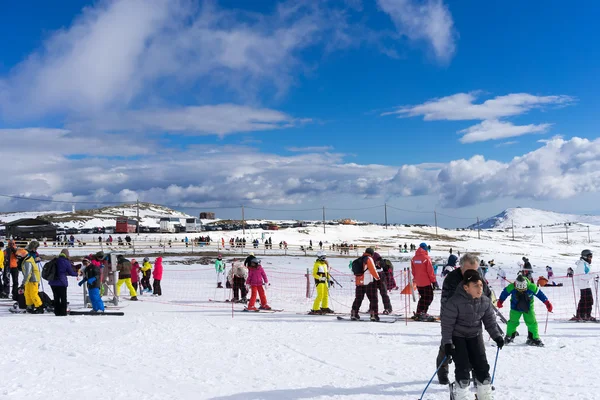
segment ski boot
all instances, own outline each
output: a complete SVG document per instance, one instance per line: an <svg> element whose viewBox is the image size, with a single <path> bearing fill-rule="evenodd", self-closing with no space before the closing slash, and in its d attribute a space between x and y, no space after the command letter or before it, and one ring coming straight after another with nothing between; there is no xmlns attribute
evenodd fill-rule
<svg viewBox="0 0 600 400"><path fill-rule="evenodd" d="M454 389L451 394L453 400L472 400L473 396L469 389L470 381L464 381L456 382L450 386Z"/></svg>
<svg viewBox="0 0 600 400"><path fill-rule="evenodd" d="M259 310L271 310L272 308L268 305L261 305L259 308Z"/></svg>
<svg viewBox="0 0 600 400"><path fill-rule="evenodd" d="M356 321L360 320L360 316L358 311L352 310L351 309L351 314L350 319L354 321Z"/></svg>
<svg viewBox="0 0 600 400"><path fill-rule="evenodd" d="M584 321L589 322L598 322L598 320L594 317L590 316L586 316L588 317L584 318Z"/></svg>
<svg viewBox="0 0 600 400"><path fill-rule="evenodd" d="M383 312L384 315L388 315L392 314L393 310L392 312L392 309L385 309Z"/></svg>
<svg viewBox="0 0 600 400"><path fill-rule="evenodd" d="M490 379L486 379L483 383L477 381L477 397L475 397L479 400L493 400L493 390L490 381Z"/></svg>
<svg viewBox="0 0 600 400"><path fill-rule="evenodd" d="M370 316L370 321L375 322L379 322L380 320L379 316L377 312L371 311Z"/></svg>
<svg viewBox="0 0 600 400"><path fill-rule="evenodd" d="M309 315L321 315L324 313L320 310L310 310Z"/></svg>
<svg viewBox="0 0 600 400"><path fill-rule="evenodd" d="M130 301L138 301L138 300L137 296L134 296L130 298Z"/></svg>
<svg viewBox="0 0 600 400"><path fill-rule="evenodd" d="M535 339L531 338L532 339L527 339L526 344L530 346L544 347L544 345L542 341L538 338L539 339Z"/></svg>
<svg viewBox="0 0 600 400"><path fill-rule="evenodd" d="M217 288L223 288L222 284L223 283L219 282L218 281Z"/></svg>
<svg viewBox="0 0 600 400"><path fill-rule="evenodd" d="M514 342L516 336L516 332L515 332L511 335L506 335L504 339L505 345L507 345L513 342Z"/></svg>
<svg viewBox="0 0 600 400"><path fill-rule="evenodd" d="M583 322L583 318L582 318L578 316L574 316L568 321L579 322Z"/></svg>
<svg viewBox="0 0 600 400"><path fill-rule="evenodd" d="M321 308L320 310L322 314L333 314L334 312L333 310L327 307L328 308Z"/></svg>

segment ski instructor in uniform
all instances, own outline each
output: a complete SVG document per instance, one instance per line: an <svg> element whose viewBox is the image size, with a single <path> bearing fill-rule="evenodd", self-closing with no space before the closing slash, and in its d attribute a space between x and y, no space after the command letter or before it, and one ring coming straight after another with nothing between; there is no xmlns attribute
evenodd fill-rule
<svg viewBox="0 0 600 400"><path fill-rule="evenodd" d="M468 270L477 270L479 266L479 260L477 256L466 252L461 258L459 262L460 267L447 275L443 283L440 315L443 315L445 303L452 297L462 282L464 273ZM448 378L449 372L449 363L445 361L437 373L439 384L446 385L450 383ZM443 343L440 347L436 362L436 369L441 363L445 356L445 351ZM491 299L491 292L485 280L483 280L483 295L484 295ZM483 340L481 334L478 340Z"/></svg>
<svg viewBox="0 0 600 400"><path fill-rule="evenodd" d="M428 320L429 317L427 313L434 296L434 287L437 287L436 279L431 260L428 253L428 247L426 243L421 243L415 254L411 262L411 268L415 283L420 296L415 317L419 320Z"/></svg>

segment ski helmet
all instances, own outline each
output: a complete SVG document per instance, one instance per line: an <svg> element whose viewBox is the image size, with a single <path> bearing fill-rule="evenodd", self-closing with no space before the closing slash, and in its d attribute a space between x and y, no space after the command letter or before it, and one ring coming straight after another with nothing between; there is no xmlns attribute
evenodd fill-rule
<svg viewBox="0 0 600 400"><path fill-rule="evenodd" d="M581 252L581 258L585 258L584 259L592 256L592 254L591 250L587 249L586 249Z"/></svg>
<svg viewBox="0 0 600 400"><path fill-rule="evenodd" d="M526 278L521 275L519 275L515 281L514 284L515 288L519 291L523 291L527 290L527 288L528 282Z"/></svg>
<svg viewBox="0 0 600 400"><path fill-rule="evenodd" d="M251 264L249 265L256 264L256 266L260 265L260 260L255 257L253 257L249 260L249 264Z"/></svg>
<svg viewBox="0 0 600 400"><path fill-rule="evenodd" d="M146 256L143 260L143 262L149 262L149 258L147 257Z"/></svg>
<svg viewBox="0 0 600 400"><path fill-rule="evenodd" d="M35 240L33 240L27 245L26 250L31 251L37 251L37 250L39 247L39 242Z"/></svg>
<svg viewBox="0 0 600 400"><path fill-rule="evenodd" d="M327 256L325 252L321 251L320 250L317 254L317 259L322 261L326 259Z"/></svg>

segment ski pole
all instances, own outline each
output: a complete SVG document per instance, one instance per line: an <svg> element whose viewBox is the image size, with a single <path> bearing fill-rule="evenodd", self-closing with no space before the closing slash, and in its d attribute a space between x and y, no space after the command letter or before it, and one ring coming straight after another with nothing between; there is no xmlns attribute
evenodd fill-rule
<svg viewBox="0 0 600 400"><path fill-rule="evenodd" d="M336 286L337 285L341 288L343 288L343 286L331 275L328 276L335 282Z"/></svg>
<svg viewBox="0 0 600 400"><path fill-rule="evenodd" d="M495 359L494 367L491 381L490 385L493 385L496 371L496 369L500 347L498 347Z"/></svg>
<svg viewBox="0 0 600 400"><path fill-rule="evenodd" d="M551 312L547 312L546 322L545 323L545 327L544 334L546 334L548 324L549 314Z"/></svg>
<svg viewBox="0 0 600 400"><path fill-rule="evenodd" d="M427 390L434 378L437 374L438 372L444 364L447 359L447 355L446 357L445 355L442 361L429 381L424 390L419 400L422 400Z"/></svg>

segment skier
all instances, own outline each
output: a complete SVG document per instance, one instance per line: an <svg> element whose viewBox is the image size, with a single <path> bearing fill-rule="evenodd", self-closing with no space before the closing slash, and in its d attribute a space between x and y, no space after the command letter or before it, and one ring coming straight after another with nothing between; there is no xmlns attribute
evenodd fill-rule
<svg viewBox="0 0 600 400"><path fill-rule="evenodd" d="M317 252L317 259L314 264L312 274L315 281L317 296L313 304L312 310L308 313L315 315L333 313L335 312L328 307L329 287L332 282L328 271L329 265L326 259L326 253L321 251Z"/></svg>
<svg viewBox="0 0 600 400"><path fill-rule="evenodd" d="M553 280L554 276L553 270L552 267L548 266L546 266L547 276L548 280L551 281Z"/></svg>
<svg viewBox="0 0 600 400"><path fill-rule="evenodd" d="M528 258L526 257L522 257L523 263L521 271L522 275L530 281L530 282L534 282L533 273L533 269L531 264Z"/></svg>
<svg viewBox="0 0 600 400"><path fill-rule="evenodd" d="M142 269L141 267L142 277L141 281L142 289L142 294L146 292L148 293L152 291L150 283L150 279L152 267L147 256L143 260Z"/></svg>
<svg viewBox="0 0 600 400"><path fill-rule="evenodd" d="M82 262L83 264L83 270L84 278L77 284L81 286L87 282L89 296L92 306L92 312L104 312L105 308L100 293L101 282L100 280L101 274L100 267L85 257Z"/></svg>
<svg viewBox="0 0 600 400"><path fill-rule="evenodd" d="M11 292L13 301L17 301L17 298L19 285L18 283L19 271L17 267L18 264L16 254L18 248L15 241L11 239L9 240L7 249L5 250L4 265L4 273L5 281L4 292L8 298L9 290L9 281L8 277L10 274L10 281L12 285L12 290Z"/></svg>
<svg viewBox="0 0 600 400"><path fill-rule="evenodd" d="M55 316L65 316L68 314L67 309L67 295L68 281L67 276L77 276L77 274L74 270L71 262L69 259L69 254L68 249L64 248L60 253L56 263L54 279L49 281L48 283L52 290L54 302L54 312Z"/></svg>
<svg viewBox="0 0 600 400"><path fill-rule="evenodd" d="M384 259L380 262L384 265L383 269L386 270L386 276L387 280L386 284L388 291L395 290L399 289L397 285L397 283L394 276L393 267L393 263L388 259Z"/></svg>
<svg viewBox="0 0 600 400"><path fill-rule="evenodd" d="M136 295L137 293L139 281L139 276L140 266L138 262L134 259L131 260L132 265L131 276L131 282L133 287L136 291Z"/></svg>
<svg viewBox="0 0 600 400"><path fill-rule="evenodd" d="M581 256L577 263L576 274L574 278L577 282L580 290L580 298L575 316L570 320L575 321L597 321L591 314L594 301L590 282L593 278L598 279L597 275L591 275L591 266L593 254L590 250L586 249L581 252Z"/></svg>
<svg viewBox="0 0 600 400"><path fill-rule="evenodd" d="M479 263L478 257L470 253L464 253L459 262L460 268L455 269L447 275L443 283L441 299L441 317L443 317L446 303L454 294L463 280L465 273L470 270L477 270ZM448 378L449 372L449 363L447 359L438 370L438 380L440 384L445 385L450 383ZM443 342L440 347L436 361L436 367L440 366L445 355L445 350ZM491 299L492 294L485 280L483 283L483 294L487 297Z"/></svg>
<svg viewBox="0 0 600 400"><path fill-rule="evenodd" d="M137 301L137 293L132 285L131 278L132 265L130 261L123 256L120 253L117 257L117 269L119 273L118 279L115 290L116 291L115 295L119 298L121 287L124 283L130 292L130 301Z"/></svg>
<svg viewBox="0 0 600 400"><path fill-rule="evenodd" d="M4 242L0 240L0 298L6 298L9 296L5 293L4 288L5 286L5 282L7 282L8 275L5 275L4 260Z"/></svg>
<svg viewBox="0 0 600 400"><path fill-rule="evenodd" d="M507 324L507 329L505 341L508 344L514 341L516 334L517 327L519 326L522 315L528 329L528 338L526 342L527 345L543 347L543 343L540 339L538 331L538 325L534 309L534 296L541 300L546 306L548 312L552 312L552 305L543 292L537 286L522 275L519 275L514 283L509 284L502 292L497 303L499 309L503 307L503 302L511 295L511 307L509 320Z"/></svg>
<svg viewBox="0 0 600 400"><path fill-rule="evenodd" d="M41 279L40 270L36 261L40 262L37 252L39 245L38 241L32 240L27 246L25 250L18 250L16 255L18 260L22 259L21 267L23 276L24 293L28 312L33 313L43 313L44 311L43 304L38 293L39 291L39 283Z"/></svg>
<svg viewBox="0 0 600 400"><path fill-rule="evenodd" d="M162 296L161 282L163 273L162 257L160 256L156 258L155 263L153 274L154 279L153 286L153 296Z"/></svg>
<svg viewBox="0 0 600 400"><path fill-rule="evenodd" d="M247 310L250 311L258 311L255 305L257 294L260 298L260 302L261 304L259 308L262 310L271 310L271 307L267 304L267 300L264 287L262 286L268 284L268 278L258 259L254 257L249 261L248 276L246 283L251 287L251 295Z"/></svg>
<svg viewBox="0 0 600 400"><path fill-rule="evenodd" d="M363 274L355 276L355 299L352 306L351 315L351 320L360 320L359 311L365 295L366 294L370 302L370 306L369 308L371 321L379 321L378 310L378 299L377 290L379 278L373 259L375 253L372 248L367 248L361 259Z"/></svg>
<svg viewBox="0 0 600 400"><path fill-rule="evenodd" d="M421 243L414 256L411 262L411 268L415 283L420 296L416 311L415 318L419 320L427 320L431 317L427 314L430 304L432 303L434 295L433 291L437 284L431 260L428 254L428 247L426 243Z"/></svg>
<svg viewBox="0 0 600 400"><path fill-rule="evenodd" d="M473 369L477 382L477 399L482 400L493 400L493 395L489 370L482 334L482 324L501 350L504 345L501 331L497 323L490 299L483 295L484 285L484 280L476 270L469 270L464 273L463 280L453 296L446 302L441 320L442 338L446 356L455 362L455 377L454 400L470 400L473 396L469 390L471 369Z"/></svg>
<svg viewBox="0 0 600 400"><path fill-rule="evenodd" d="M457 256L453 254L453 252L452 248L450 248L449 253L450 254L446 265L455 268L458 261L458 257Z"/></svg>
<svg viewBox="0 0 600 400"><path fill-rule="evenodd" d="M506 272L501 268L503 267L498 267L497 272L497 280L498 278L501 282L503 290L504 289L506 285L507 280L506 277Z"/></svg>
<svg viewBox="0 0 600 400"><path fill-rule="evenodd" d="M374 253L374 260L377 272L381 280L377 281L379 292L382 298L384 309L383 314L387 315L393 312L391 301L389 296L388 291L387 281L389 272L387 267L383 259L378 253Z"/></svg>
<svg viewBox="0 0 600 400"><path fill-rule="evenodd" d="M244 265L245 267L249 267L250 263L250 259L251 261L254 257L255 258L254 252L250 252L246 259L245 258Z"/></svg>
<svg viewBox="0 0 600 400"><path fill-rule="evenodd" d="M217 275L217 288L223 288L222 282L225 275L225 264L222 259L222 255L218 254L217 258L215 261L215 268Z"/></svg>
<svg viewBox="0 0 600 400"><path fill-rule="evenodd" d="M248 276L248 269L243 265L232 263L232 267L229 271L228 276L228 280L231 285L233 289L233 302L245 303L247 302L247 298L246 280ZM241 299L240 296L240 291L241 293Z"/></svg>

